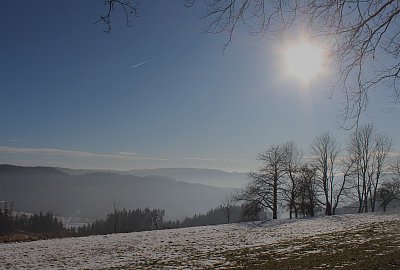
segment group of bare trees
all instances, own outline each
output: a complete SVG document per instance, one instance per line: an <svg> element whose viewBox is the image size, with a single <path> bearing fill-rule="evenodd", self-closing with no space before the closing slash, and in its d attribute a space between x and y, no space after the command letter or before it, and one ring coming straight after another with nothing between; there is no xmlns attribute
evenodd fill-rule
<svg viewBox="0 0 400 270"><path fill-rule="evenodd" d="M386 211L386 208L388 204L395 200L400 200L400 180L399 182L400 176L400 156L394 160L389 168L390 169L393 176L392 178L387 180L381 184L379 188L377 190L377 199L379 203L383 210L384 211Z"/></svg>
<svg viewBox="0 0 400 270"><path fill-rule="evenodd" d="M236 199L247 204L271 210L273 219L278 218L278 212L283 209L288 210L290 218L302 216L314 216L319 209L326 215L334 215L340 203L348 202L348 204L358 201L358 212L375 211L378 201L384 210L390 201L399 198L400 188L400 164L398 160L397 166L391 166L390 152L392 145L392 141L388 135L378 132L372 124L368 124L361 127L352 133L345 147L341 147L334 137L327 132L315 137L311 146L311 157L304 158L299 148L292 142L281 145L270 146L264 153L259 154L258 158L262 163L260 169L249 174L250 182L236 195Z"/></svg>
<svg viewBox="0 0 400 270"><path fill-rule="evenodd" d="M366 125L353 133L350 139L350 142L347 149L349 162L353 164L353 178L356 188L359 205L358 212L369 212L369 206L371 211L375 210L378 192L378 188L383 175L387 169L387 158L392 145L392 140L386 135L377 133L373 125Z"/></svg>
<svg viewBox="0 0 400 270"><path fill-rule="evenodd" d="M316 203L316 174L315 169L311 168L306 164L302 164L301 159L301 153L294 143L291 142L283 145L277 145L269 147L264 153L258 155L258 159L264 164L258 171L249 173L250 180L247 184L236 197L236 199L254 207L262 208L272 211L273 219L277 219L279 209L285 207L289 210L290 218L294 214L297 218L300 212L304 216L309 215L313 216L315 211Z"/></svg>

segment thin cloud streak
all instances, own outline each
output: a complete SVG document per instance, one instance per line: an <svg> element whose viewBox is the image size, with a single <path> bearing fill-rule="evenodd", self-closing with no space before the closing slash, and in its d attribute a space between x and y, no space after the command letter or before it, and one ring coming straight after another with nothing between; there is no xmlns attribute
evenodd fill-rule
<svg viewBox="0 0 400 270"><path fill-rule="evenodd" d="M147 60L137 64L131 66L132 69L138 68L139 67L152 61L150 58L149 60Z"/></svg>
<svg viewBox="0 0 400 270"><path fill-rule="evenodd" d="M11 154L25 154L48 155L53 155L69 157L84 158L105 158L127 160L152 160L165 161L169 161L170 159L165 158L151 157L147 157L133 156L131 152L130 155L118 153L119 154L98 153L88 152L82 151L68 150L49 148L20 148L12 147L0 146L0 153Z"/></svg>
<svg viewBox="0 0 400 270"><path fill-rule="evenodd" d="M182 159L187 160L203 161L218 162L222 162L235 163L239 161L244 161L244 159L240 160L234 159L235 158L218 159L211 158L193 157L187 157Z"/></svg>
<svg viewBox="0 0 400 270"><path fill-rule="evenodd" d="M138 153L132 152L118 152L119 155L130 156L135 156L140 155Z"/></svg>
<svg viewBox="0 0 400 270"><path fill-rule="evenodd" d="M216 159L208 158L203 158L193 157L190 157L186 158L182 158L185 160L189 160L204 161L210 161L214 162L218 161Z"/></svg>
<svg viewBox="0 0 400 270"><path fill-rule="evenodd" d="M11 142L21 142L21 140L17 139L9 139L6 141Z"/></svg>

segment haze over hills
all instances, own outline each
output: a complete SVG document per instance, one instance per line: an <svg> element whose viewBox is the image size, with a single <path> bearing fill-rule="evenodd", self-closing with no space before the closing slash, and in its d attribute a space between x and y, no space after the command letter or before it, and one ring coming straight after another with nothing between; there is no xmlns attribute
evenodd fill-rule
<svg viewBox="0 0 400 270"><path fill-rule="evenodd" d="M231 187L240 188L246 183L247 179L247 174L243 173L233 172L226 172L221 170L211 169L187 168L157 168L155 169L142 169L130 170L129 172L134 175L141 176L147 176L156 175L173 178L179 181L187 182L192 183L197 183L221 187Z"/></svg>
<svg viewBox="0 0 400 270"><path fill-rule="evenodd" d="M126 175L133 175L145 177L146 176L159 176L172 178L178 181L209 185L218 187L241 188L247 181L248 177L246 173L232 172L227 172L220 170L214 169L192 168L166 168L144 169L135 169L127 171L99 170L79 170L63 168L59 168L59 170L69 174L78 175L97 172L101 172L116 173Z"/></svg>
<svg viewBox="0 0 400 270"><path fill-rule="evenodd" d="M124 175L112 172L92 172L84 174L69 174L56 168L46 167L24 167L8 165L0 165L0 200L13 201L16 210L27 212L50 211L55 215L64 216L78 216L92 218L102 218L113 210L113 200L120 200L120 208L131 209L148 207L166 209L166 218L174 219L192 215L196 213L202 213L221 204L226 194L233 192L233 188L223 188L200 184L181 182L171 178L159 176L139 176L127 174Z"/></svg>

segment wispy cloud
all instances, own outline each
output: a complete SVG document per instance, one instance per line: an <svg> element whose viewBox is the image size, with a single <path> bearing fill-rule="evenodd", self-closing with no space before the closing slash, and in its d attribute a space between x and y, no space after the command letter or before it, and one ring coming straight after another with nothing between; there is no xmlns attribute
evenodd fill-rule
<svg viewBox="0 0 400 270"><path fill-rule="evenodd" d="M205 161L210 161L214 162L218 160L210 158L193 157L188 157L186 158L182 158L185 160L190 160Z"/></svg>
<svg viewBox="0 0 400 270"><path fill-rule="evenodd" d="M244 159L239 159L231 158L227 158L229 159L224 159L221 161L226 162L231 162L235 163L238 162L242 162L246 160Z"/></svg>
<svg viewBox="0 0 400 270"><path fill-rule="evenodd" d="M218 162L229 162L236 163L234 162L244 161L244 159L239 160L237 159L231 158L219 159L203 157L187 157L182 159L187 160L201 161Z"/></svg>
<svg viewBox="0 0 400 270"><path fill-rule="evenodd" d="M118 152L119 155L132 156L140 155L138 153L130 152Z"/></svg>
<svg viewBox="0 0 400 270"><path fill-rule="evenodd" d="M21 142L21 140L17 139L9 139L6 141L11 142Z"/></svg>
<svg viewBox="0 0 400 270"><path fill-rule="evenodd" d="M18 147L0 146L0 154L10 154L33 155L39 155L56 156L72 158L81 158L92 159L99 158L106 159L129 160L142 160L165 161L175 161L184 160L196 162L228 163L236 163L242 161L242 160L235 159L231 158L219 159L207 157L195 157L169 158L149 156L142 156L141 154L133 152L122 151L115 153L105 153L93 152L74 150L69 150L53 148L40 148Z"/></svg>
<svg viewBox="0 0 400 270"><path fill-rule="evenodd" d="M12 147L0 146L0 153L13 154L25 154L48 155L52 155L69 157L84 158L107 158L111 159L132 160L153 160L166 161L171 160L167 158L151 157L136 156L138 155L135 153L124 152L120 152L116 154L108 153L100 153L81 151L72 150L68 150L49 148L22 148Z"/></svg>
<svg viewBox="0 0 400 270"><path fill-rule="evenodd" d="M138 68L139 67L152 61L151 59L144 61L137 64L131 66L132 69Z"/></svg>

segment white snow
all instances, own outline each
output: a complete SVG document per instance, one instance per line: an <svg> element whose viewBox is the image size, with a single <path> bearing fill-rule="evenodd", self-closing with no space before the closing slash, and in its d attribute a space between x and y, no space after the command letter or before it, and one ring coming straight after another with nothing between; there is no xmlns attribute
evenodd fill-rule
<svg viewBox="0 0 400 270"><path fill-rule="evenodd" d="M333 232L351 230L377 222L400 220L400 213L380 214L369 213L371 214L346 215L294 220L281 220L253 223L244 223L154 231L73 238L43 240L31 242L0 244L0 269L98 269L114 267L118 268L141 269L188 269L221 268L226 263L223 255L224 251L246 247L255 247L303 237L308 237Z"/></svg>

